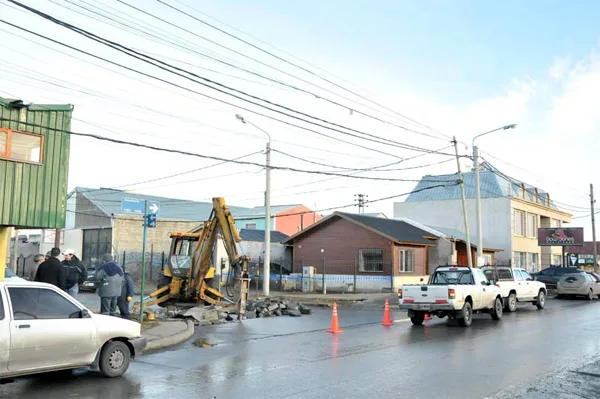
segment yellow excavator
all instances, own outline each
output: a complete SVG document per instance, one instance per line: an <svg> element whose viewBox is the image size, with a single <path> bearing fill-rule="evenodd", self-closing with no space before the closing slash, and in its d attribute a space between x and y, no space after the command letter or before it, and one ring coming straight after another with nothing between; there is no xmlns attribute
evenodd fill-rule
<svg viewBox="0 0 600 399"><path fill-rule="evenodd" d="M202 226L192 232L180 233L171 233L171 245L168 260L158 285L158 289L144 299L144 307L156 304L163 306L174 304L184 305L213 304L219 304L223 302L238 303L238 320L245 312L249 287L248 266L249 258L239 253L237 245L241 240L233 218L223 198L213 198L213 208L209 218ZM225 285L226 291L233 286L233 300L226 297L219 291L220 283L215 277L216 271L213 260L214 249L219 235L221 235L228 256L230 267L229 278ZM233 272L234 279L230 278Z"/></svg>

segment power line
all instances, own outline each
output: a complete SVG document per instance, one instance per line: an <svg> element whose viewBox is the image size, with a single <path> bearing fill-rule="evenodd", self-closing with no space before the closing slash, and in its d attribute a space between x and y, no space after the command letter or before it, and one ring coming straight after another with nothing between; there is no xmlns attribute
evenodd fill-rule
<svg viewBox="0 0 600 399"><path fill-rule="evenodd" d="M316 87L333 94L339 95L329 90L275 67L272 65L261 61L198 34L150 13L132 5L122 0L117 0L118 2L169 25L170 25L218 46L226 49L276 71ZM418 131L390 122L337 102L300 88L294 87L295 89L314 96L335 105L362 115L374 120L400 128L404 130L440 140L446 140L443 138ZM178 12L205 24L249 45L277 58L287 63L287 61L275 55L263 50L256 46L202 20L195 17L188 13L160 0L156 0L160 3ZM347 100L353 101L347 97L339 96ZM290 65L298 66L294 64Z"/></svg>
<svg viewBox="0 0 600 399"><path fill-rule="evenodd" d="M183 11L161 0L156 0L159 2L203 24L219 31L262 52L267 54L277 59L302 70L318 78L343 90L367 101L416 124L429 129L448 138L451 138L451 136L441 133L430 127L384 106L369 99L332 81L306 68L301 66L251 43L243 39L190 14ZM192 7L185 5L189 8L202 14L207 15ZM361 103L360 105L373 109ZM340 97L350 100L351 100L340 95ZM181 2L176 0L178 3L182 4Z"/></svg>
<svg viewBox="0 0 600 399"><path fill-rule="evenodd" d="M28 6L22 4L14 0L7 0L12 3L16 4L43 18L68 29L92 40L112 48L129 56L196 83L224 94L297 120L360 139L387 145L391 145L406 149L417 151L427 151L427 150L416 146L387 139L338 124L270 101L262 98L228 86L159 60L139 52L113 41L104 38L65 22ZM244 98L239 95L230 93L224 90L229 90L242 95L297 114L306 117L363 135L361 136L324 125L295 116ZM214 87L209 84L200 82L185 75L184 73L195 77L219 87ZM204 95L217 101L232 105L231 103L205 95ZM8 23L13 26L22 29L21 27ZM78 51L82 50L68 46ZM386 143L378 140L388 140ZM258 112L247 110L256 114ZM131 70L133 68L125 67ZM135 71L139 73L143 73L139 71Z"/></svg>
<svg viewBox="0 0 600 399"><path fill-rule="evenodd" d="M318 131L273 117L254 110L225 101L172 82L167 80L135 69L107 59L77 48L58 41L11 23L4 20L0 19L1 22L50 41L87 55L136 73L162 82L199 95L254 114L291 126L320 135L321 136L367 150L376 152L396 158L403 159L396 155L348 141L335 137L326 134ZM308 122L300 118L294 118L306 122ZM346 132L338 131L342 133L353 135ZM285 115L289 115L281 112L274 111ZM338 130L329 128L331 130ZM159 67L166 70L165 68Z"/></svg>
<svg viewBox="0 0 600 399"><path fill-rule="evenodd" d="M0 118L0 121L9 122L46 129L50 131L65 133L71 135L85 137L108 142L135 147L148 149L156 151L178 154L207 159L222 161L230 163L255 166L264 167L264 165L258 163L246 161L228 159L220 157L195 153L181 150L157 147L152 145L143 144L86 133L69 131L62 129L52 128L42 125L25 122L19 122L6 118ZM368 180L416 182L420 180L408 179L398 179L366 176L346 175L323 171L316 171L300 169L290 167L276 166L270 165L270 169L294 172L312 174L325 175L339 177L344 177Z"/></svg>

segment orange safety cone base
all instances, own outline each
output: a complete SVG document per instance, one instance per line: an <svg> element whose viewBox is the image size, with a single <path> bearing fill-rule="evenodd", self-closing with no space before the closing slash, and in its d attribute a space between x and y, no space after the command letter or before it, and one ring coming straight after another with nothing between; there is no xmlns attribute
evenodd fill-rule
<svg viewBox="0 0 600 399"><path fill-rule="evenodd" d="M384 309L384 318L381 324L381 325L386 326L392 326L393 324L393 320L392 322L390 312L389 305L389 301L386 297Z"/></svg>
<svg viewBox="0 0 600 399"><path fill-rule="evenodd" d="M425 314L425 320L431 320L431 316L429 314Z"/></svg>

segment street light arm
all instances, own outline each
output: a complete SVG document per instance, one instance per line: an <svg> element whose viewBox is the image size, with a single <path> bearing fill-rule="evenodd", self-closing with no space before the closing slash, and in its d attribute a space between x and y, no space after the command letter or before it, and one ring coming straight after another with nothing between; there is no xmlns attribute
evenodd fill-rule
<svg viewBox="0 0 600 399"><path fill-rule="evenodd" d="M271 137L269 133L263 129L251 122L246 120L246 122L265 134L268 138L270 144L271 141Z"/></svg>
<svg viewBox="0 0 600 399"><path fill-rule="evenodd" d="M510 124L512 125L508 125L497 128L490 131L479 134L473 137L472 142L472 147L476 146L475 145L475 140L480 137L500 130L504 130L513 129L517 127L517 125L515 124Z"/></svg>

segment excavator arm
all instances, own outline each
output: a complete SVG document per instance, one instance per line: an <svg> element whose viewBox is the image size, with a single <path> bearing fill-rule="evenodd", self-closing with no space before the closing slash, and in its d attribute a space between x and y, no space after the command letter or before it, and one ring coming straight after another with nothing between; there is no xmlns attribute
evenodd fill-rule
<svg viewBox="0 0 600 399"><path fill-rule="evenodd" d="M220 303L224 298L220 291L216 289L215 284L210 285L214 280L215 269L211 262L214 248L220 233L228 256L230 267L234 267L236 280L234 302L238 303L238 320L245 312L246 303L249 289L248 266L249 258L239 253L238 244L241 240L233 218L223 198L213 198L213 207L208 221L204 222L199 232L180 234L173 240L183 238L195 242L190 266L186 274L177 276L172 264L168 265L166 271L170 280L167 286L161 287L150 295L144 305L161 304L173 299L184 302L215 304ZM172 251L177 245L172 245Z"/></svg>

